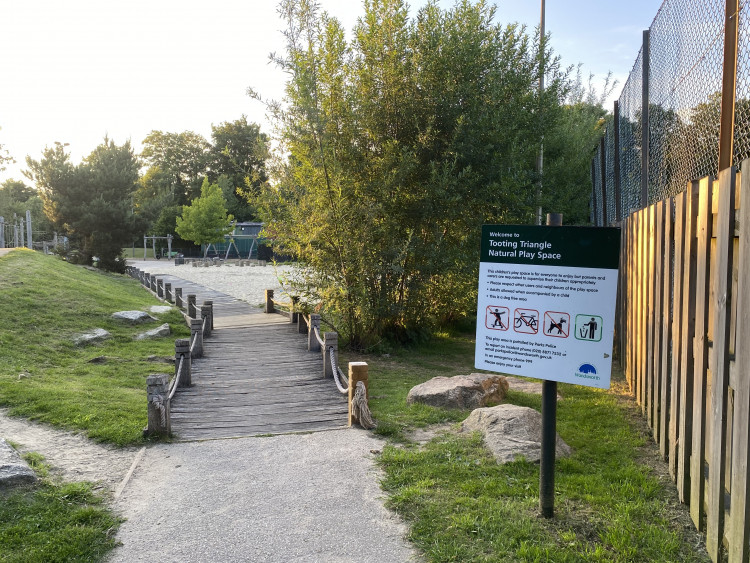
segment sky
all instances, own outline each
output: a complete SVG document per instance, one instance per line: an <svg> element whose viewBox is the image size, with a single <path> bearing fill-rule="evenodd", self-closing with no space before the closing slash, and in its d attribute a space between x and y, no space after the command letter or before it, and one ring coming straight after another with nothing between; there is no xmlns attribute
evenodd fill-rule
<svg viewBox="0 0 750 563"><path fill-rule="evenodd" d="M22 181L26 155L38 160L46 146L67 142L72 162L77 164L108 136L119 145L129 140L139 153L142 141L152 129L168 132L195 131L210 140L211 126L247 115L249 120L260 124L263 131L272 133L263 105L246 95L249 86L266 99L281 99L286 76L269 62L269 53L283 51L282 23L276 12L277 1L273 0L0 0L0 143L17 162L0 173L0 183L11 177ZM565 66L582 64L584 76L594 73L598 85L610 70L619 83L610 99L617 99L639 51L643 30L648 28L661 4L661 0L546 0L546 30L551 36L551 47ZM496 1L498 23L520 22L532 31L539 24L541 0ZM362 13L362 3L356 0L320 0L321 6L351 30ZM414 13L426 1L414 0L410 4ZM450 8L455 0L438 0L442 8Z"/></svg>

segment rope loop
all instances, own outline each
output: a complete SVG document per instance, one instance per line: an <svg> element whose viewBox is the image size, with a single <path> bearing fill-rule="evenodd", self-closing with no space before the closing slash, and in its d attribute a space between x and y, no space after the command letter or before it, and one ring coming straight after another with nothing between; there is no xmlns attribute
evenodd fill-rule
<svg viewBox="0 0 750 563"><path fill-rule="evenodd" d="M359 423L362 428L367 429L374 429L377 425L373 418L368 406L367 397L367 392L366 387L363 381L358 381L356 385L354 395L352 399L352 413Z"/></svg>

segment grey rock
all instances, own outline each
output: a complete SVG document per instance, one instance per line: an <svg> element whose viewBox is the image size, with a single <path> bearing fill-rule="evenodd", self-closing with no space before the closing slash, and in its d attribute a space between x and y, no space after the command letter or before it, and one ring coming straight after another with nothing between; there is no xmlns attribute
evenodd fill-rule
<svg viewBox="0 0 750 563"><path fill-rule="evenodd" d="M504 463L515 460L517 456L521 456L531 463L540 461L542 424L541 414L535 409L508 404L504 404L493 407L475 409L462 424L462 432L480 431L483 435L485 444L492 452L498 463ZM557 434L556 443L556 457L568 457L572 452L571 448Z"/></svg>
<svg viewBox="0 0 750 563"><path fill-rule="evenodd" d="M143 311L118 311L120 312L115 312L112 316L114 319L127 321L133 324L137 324L145 322L157 320L147 313Z"/></svg>
<svg viewBox="0 0 750 563"><path fill-rule="evenodd" d="M83 345L107 339L111 337L111 334L107 331L101 328L97 328L90 332L77 336L74 340L75 345Z"/></svg>
<svg viewBox="0 0 750 563"><path fill-rule="evenodd" d="M0 489L36 482L37 477L33 470L24 462L15 450L2 438L0 438Z"/></svg>
<svg viewBox="0 0 750 563"><path fill-rule="evenodd" d="M149 309L150 312L154 314L163 314L168 313L173 310L173 307L169 306L160 306L156 305L158 306L151 306Z"/></svg>
<svg viewBox="0 0 750 563"><path fill-rule="evenodd" d="M436 377L412 388L409 392L407 398L407 404L420 403L438 407L475 409L479 407L483 407L490 403L503 401L509 386L504 376L475 373L474 374L451 377Z"/></svg>
<svg viewBox="0 0 750 563"><path fill-rule="evenodd" d="M171 332L169 324L165 323L154 329L139 334L134 338L137 340L141 340L155 338L170 336Z"/></svg>

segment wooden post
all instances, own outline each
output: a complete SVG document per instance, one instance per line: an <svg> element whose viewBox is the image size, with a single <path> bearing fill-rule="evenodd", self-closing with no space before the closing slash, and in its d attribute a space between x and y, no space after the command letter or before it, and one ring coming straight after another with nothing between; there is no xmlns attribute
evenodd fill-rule
<svg viewBox="0 0 750 563"><path fill-rule="evenodd" d="M196 299L196 294L188 294L187 299L187 313L190 318L197 318Z"/></svg>
<svg viewBox="0 0 750 563"><path fill-rule="evenodd" d="M163 299L164 297L164 280L160 277L157 281L157 294L158 298Z"/></svg>
<svg viewBox="0 0 750 563"><path fill-rule="evenodd" d="M297 323L298 319L298 315L299 297L297 296L291 296L290 322L291 323Z"/></svg>
<svg viewBox="0 0 750 563"><path fill-rule="evenodd" d="M150 275L147 271L143 273L142 283L145 287L150 288Z"/></svg>
<svg viewBox="0 0 750 563"><path fill-rule="evenodd" d="M161 373L149 375L146 380L147 385L148 423L147 427L144 432L147 435L153 435L168 436L171 431L170 417L169 384L169 375Z"/></svg>
<svg viewBox="0 0 750 563"><path fill-rule="evenodd" d="M212 332L214 329L214 320L213 301L211 300L205 300L203 304L203 306L207 307L209 312L209 316L210 328Z"/></svg>
<svg viewBox="0 0 750 563"><path fill-rule="evenodd" d="M298 334L305 334L308 332L307 321L304 314L301 311L298 315L297 320Z"/></svg>
<svg viewBox="0 0 750 563"><path fill-rule="evenodd" d="M183 289L179 287L178 288L174 288L174 296L175 304L178 309L183 309L184 305L182 297Z"/></svg>
<svg viewBox="0 0 750 563"><path fill-rule="evenodd" d="M273 301L274 293L274 289L265 289L265 308L264 312L268 314L275 313L275 307Z"/></svg>
<svg viewBox="0 0 750 563"><path fill-rule="evenodd" d="M739 12L740 4L739 0L725 0L725 30L724 43L722 89L720 116L719 151L719 171L729 168L732 164L734 132L737 70L739 22Z"/></svg>
<svg viewBox="0 0 750 563"><path fill-rule="evenodd" d="M540 479L539 494L540 510L543 517L551 519L554 515L554 490L555 476L554 471L556 451L556 420L557 398L557 381L544 380L542 390L542 428L540 462ZM547 216L547 226L562 226L562 214L550 212Z"/></svg>
<svg viewBox="0 0 750 563"><path fill-rule="evenodd" d="M349 384L348 393L348 426L351 427L354 421L358 423L361 421L355 419L352 412L352 402L356 388L357 382L362 381L368 391L367 397L369 401L369 397L368 364L365 362L349 362L348 373Z"/></svg>
<svg viewBox="0 0 750 563"><path fill-rule="evenodd" d="M190 319L189 323L191 332L191 338L195 343L192 354L192 358L199 358L203 356L203 340L202 319Z"/></svg>
<svg viewBox="0 0 750 563"><path fill-rule="evenodd" d="M715 282L713 296L714 317L713 332L713 350L711 366L712 380L709 413L712 437L711 450L708 454L709 461L708 500L709 511L707 521L706 544L707 551L714 561L721 560L724 531L725 503L725 475L727 415L731 310L733 274L733 245L735 222L735 171L730 167L719 172L719 200L716 234L716 251L713 269ZM742 201L741 206L749 203Z"/></svg>
<svg viewBox="0 0 750 563"><path fill-rule="evenodd" d="M333 348L333 353L336 359L338 358L338 334L335 332L325 332L323 336L324 345L322 349L323 357L323 378L334 378L333 366L331 362L330 349Z"/></svg>
<svg viewBox="0 0 750 563"><path fill-rule="evenodd" d="M173 303L172 290L172 284L170 283L165 283L164 286L165 300L170 303Z"/></svg>
<svg viewBox="0 0 750 563"><path fill-rule="evenodd" d="M212 331L211 306L205 303L201 307L201 319L204 324L203 335L204 333L204 338L210 336Z"/></svg>
<svg viewBox="0 0 750 563"><path fill-rule="evenodd" d="M729 527L729 561L747 561L749 556L748 539L750 535L750 466L749 458L750 428L750 346L742 345L735 344L735 363L736 373L741 375L737 377L734 392L734 414L732 436L732 470L731 507ZM750 308L750 160L745 160L742 164L742 171L740 181L740 205L738 221L740 229L738 259L737 307L736 335L746 335L750 333L750 317L747 313Z"/></svg>
<svg viewBox="0 0 750 563"><path fill-rule="evenodd" d="M320 332L320 326L321 320L319 314L311 313L310 318L310 324L308 328L308 345L307 347L308 351L320 351L320 344L315 334L316 327Z"/></svg>
<svg viewBox="0 0 750 563"><path fill-rule="evenodd" d="M152 275L150 279L151 279L151 289L155 294L157 291L158 281L156 277L157 276Z"/></svg>
<svg viewBox="0 0 750 563"><path fill-rule="evenodd" d="M177 339L175 342L175 374L179 379L179 387L187 387L191 386L191 369L190 346L190 339ZM180 372L180 366L182 366L182 372Z"/></svg>

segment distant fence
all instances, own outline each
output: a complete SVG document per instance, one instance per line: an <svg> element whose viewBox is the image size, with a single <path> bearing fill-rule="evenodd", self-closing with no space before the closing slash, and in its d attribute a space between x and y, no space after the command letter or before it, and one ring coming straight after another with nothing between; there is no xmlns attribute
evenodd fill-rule
<svg viewBox="0 0 750 563"><path fill-rule="evenodd" d="M687 190L637 211L622 222L621 297L619 304L621 358L629 384L651 427L663 458L667 460L681 500L689 505L691 516L698 530L706 530L706 546L713 561L721 561L725 549L731 562L746 562L750 556L750 446L750 346L743 340L750 332L750 159L743 161L741 174L730 168L720 172L718 181L708 177L688 183Z"/></svg>
<svg viewBox="0 0 750 563"><path fill-rule="evenodd" d="M750 0L665 0L648 30L644 31L643 44L614 110L614 118L597 148L591 166L593 188L591 218L594 225L609 225L648 205L679 193L689 181L706 176L716 176L720 170L750 157L750 12ZM729 136L722 146L726 164L719 166L722 103L725 107L724 127Z"/></svg>

